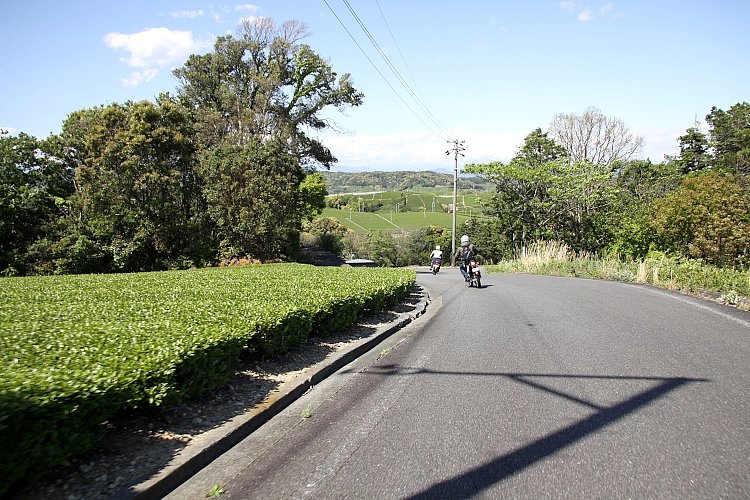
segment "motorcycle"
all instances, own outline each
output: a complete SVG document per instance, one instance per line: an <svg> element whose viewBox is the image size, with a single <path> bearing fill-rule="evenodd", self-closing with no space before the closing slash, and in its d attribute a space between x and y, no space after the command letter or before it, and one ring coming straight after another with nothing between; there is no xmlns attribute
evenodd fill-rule
<svg viewBox="0 0 750 500"><path fill-rule="evenodd" d="M440 271L441 263L441 259L435 258L432 262L431 266L431 270L434 276L436 274Z"/></svg>
<svg viewBox="0 0 750 500"><path fill-rule="evenodd" d="M477 288L481 288L481 271L477 261L472 259L467 266L467 270L469 279L469 287L475 286Z"/></svg>

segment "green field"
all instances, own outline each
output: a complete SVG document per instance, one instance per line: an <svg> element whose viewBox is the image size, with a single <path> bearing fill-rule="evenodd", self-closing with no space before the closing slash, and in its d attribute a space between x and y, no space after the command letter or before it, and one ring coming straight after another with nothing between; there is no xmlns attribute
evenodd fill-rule
<svg viewBox="0 0 750 500"><path fill-rule="evenodd" d="M448 228L452 227L452 214L444 212L405 212L385 214L352 211L345 209L335 209L327 208L322 212L321 217L334 217L348 228L356 232L385 231L410 231L431 225ZM459 213L456 217L458 224L463 224L469 217Z"/></svg>
<svg viewBox="0 0 750 500"><path fill-rule="evenodd" d="M362 194L347 208L326 208L319 217L331 217L337 219L348 228L356 232L387 231L410 231L431 225L448 228L452 227L452 214L443 207L452 203L452 192L434 191L420 192L412 191L402 192L394 191ZM482 216L481 202L489 197L491 193L460 192L457 196L457 206L456 223L461 224L471 217ZM372 201L383 201L383 208L376 212L358 211L356 201Z"/></svg>

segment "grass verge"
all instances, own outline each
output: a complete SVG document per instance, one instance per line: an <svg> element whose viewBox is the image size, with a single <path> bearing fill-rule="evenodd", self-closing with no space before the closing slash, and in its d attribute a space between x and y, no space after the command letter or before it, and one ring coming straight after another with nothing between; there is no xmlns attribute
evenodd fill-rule
<svg viewBox="0 0 750 500"><path fill-rule="evenodd" d="M715 267L699 261L671 257L661 254L652 256L642 261L622 261L573 251L563 243L555 242L538 242L531 245L515 259L501 262L487 267L488 272L520 272L524 273L612 280L647 284L709 298L750 311L750 271Z"/></svg>

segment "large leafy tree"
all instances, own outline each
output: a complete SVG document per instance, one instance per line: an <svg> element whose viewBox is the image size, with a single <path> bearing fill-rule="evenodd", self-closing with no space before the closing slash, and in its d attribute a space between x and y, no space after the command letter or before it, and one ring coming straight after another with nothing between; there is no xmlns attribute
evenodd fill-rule
<svg viewBox="0 0 750 500"><path fill-rule="evenodd" d="M318 166L330 167L337 159L311 132L329 127L320 114L327 107L341 108L360 105L364 96L353 87L349 74L338 77L329 64L308 46L299 42L308 34L304 24L290 20L279 26L266 17L242 22L236 38L228 34L217 39L212 53L191 56L184 66L174 71L181 84L178 93L182 103L194 112L202 149L204 186L211 215L218 228L222 256L242 255L265 258L296 255L302 218L321 208L321 179L305 177Z"/></svg>
<svg viewBox="0 0 750 500"><path fill-rule="evenodd" d="M750 200L732 175L719 172L710 172L706 174L686 178L678 189L655 203L653 225L658 234L663 247L678 252L687 257L700 258L717 265L746 264L750 258Z"/></svg>
<svg viewBox="0 0 750 500"><path fill-rule="evenodd" d="M616 197L610 220L612 238L607 248L614 254L636 259L645 257L657 239L651 223L653 208L652 204L678 187L681 181L681 175L675 163L667 162L655 164L648 160L633 160L619 166L616 177Z"/></svg>
<svg viewBox="0 0 750 500"><path fill-rule="evenodd" d="M205 157L201 164L201 173L204 180L209 214L215 223L220 247L220 255L224 257L249 256L260 258L291 258L297 255L303 216L308 208L299 187L306 173L298 167L298 160L278 142L257 142L241 145L228 145L217 148Z"/></svg>
<svg viewBox="0 0 750 500"><path fill-rule="evenodd" d="M147 101L116 104L74 112L65 121L61 138L67 146L67 159L76 169L76 198L77 216L71 222L69 244L75 246L86 242L97 262L79 263L71 271L85 271L87 266L104 267L108 270L136 271L188 265L207 257L205 222L199 181L196 175L196 154L192 122L183 109L164 94L154 103Z"/></svg>
<svg viewBox="0 0 750 500"><path fill-rule="evenodd" d="M706 120L709 124L710 145L714 153L716 166L746 180L750 175L750 103L742 102L734 105L726 111L713 107L710 113L706 116Z"/></svg>
<svg viewBox="0 0 750 500"><path fill-rule="evenodd" d="M696 127L692 127L686 130L686 133L678 138L680 150L680 155L674 160L683 174L687 174L691 172L702 170L711 166L713 159L709 151L709 142L707 137Z"/></svg>
<svg viewBox="0 0 750 500"><path fill-rule="evenodd" d="M554 238L565 242L575 249L597 250L608 241L607 216L613 205L615 188L613 184L611 166L582 160L570 161L567 150L538 128L526 137L516 156L507 165L500 162L481 165L468 165L467 171L481 175L496 184L496 193L484 209L485 213L494 217L497 230L504 234L511 246L516 249L536 240ZM499 253L507 243L495 242Z"/></svg>
<svg viewBox="0 0 750 500"><path fill-rule="evenodd" d="M510 245L516 248L524 246L534 240L551 236L549 225L551 217L548 192L554 170L567 162L566 151L539 128L527 135L513 160L507 164L500 162L467 165L465 170L470 173L478 174L494 183L497 190L483 211L494 218L494 223Z"/></svg>
<svg viewBox="0 0 750 500"><path fill-rule="evenodd" d="M319 130L327 127L328 123L320 117L320 111L329 106L340 108L361 105L364 96L354 88L348 73L338 77L329 64L307 45L298 43L308 34L305 25L296 21L288 21L277 27L268 17L242 21L237 38L230 35L218 37L213 52L203 55L192 55L184 65L173 72L181 83L178 94L189 107L196 110L204 142L209 149L224 144L241 145L260 140L275 140L286 145L302 164L318 163L329 168L336 160L332 153L315 138L308 135L310 130Z"/></svg>
<svg viewBox="0 0 750 500"><path fill-rule="evenodd" d="M0 273L10 275L30 273L35 265L30 254L32 248L40 239L44 239L54 228L58 220L67 212L67 200L73 189L73 172L55 156L55 139L39 140L22 132L14 137L7 134L0 135Z"/></svg>
<svg viewBox="0 0 750 500"><path fill-rule="evenodd" d="M549 191L550 204L552 209L555 238L564 241L576 250L597 251L608 243L610 232L608 216L614 204L616 189L608 166L584 161L558 164L551 179Z"/></svg>

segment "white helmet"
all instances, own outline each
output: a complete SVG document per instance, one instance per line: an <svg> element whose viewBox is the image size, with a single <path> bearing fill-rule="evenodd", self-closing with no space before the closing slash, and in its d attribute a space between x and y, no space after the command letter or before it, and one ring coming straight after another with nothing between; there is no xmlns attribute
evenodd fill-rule
<svg viewBox="0 0 750 500"><path fill-rule="evenodd" d="M469 237L468 235L464 235L460 237L461 245L462 246L468 245L469 241Z"/></svg>
<svg viewBox="0 0 750 500"><path fill-rule="evenodd" d="M440 245L436 245L435 248L435 250L440 250Z"/></svg>

